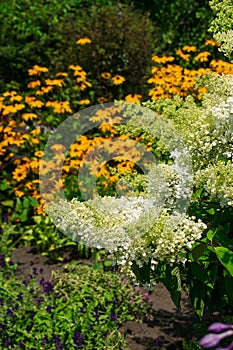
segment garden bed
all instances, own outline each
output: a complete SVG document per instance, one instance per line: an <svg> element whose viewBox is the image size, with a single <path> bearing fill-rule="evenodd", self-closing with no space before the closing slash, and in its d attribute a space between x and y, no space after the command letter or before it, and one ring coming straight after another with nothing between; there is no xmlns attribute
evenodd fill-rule
<svg viewBox="0 0 233 350"><path fill-rule="evenodd" d="M127 343L130 349L135 350L149 350L157 349L156 340L160 339L161 349L182 349L182 341L192 338L195 334L194 323L198 323L199 320L190 304L186 293L182 293L181 311L176 311L175 307L168 292L162 284L157 284L154 290L149 296L152 302L153 313L147 320L142 323L132 321L128 321L123 325L122 330L126 333ZM40 276L46 280L51 280L52 271L61 270L65 263L74 260L72 253L65 253L64 258L64 262L51 263L47 258L36 252L35 248L27 247L15 249L12 253L12 261L18 265L16 272L16 277L22 280L29 278L31 271L31 265L41 271ZM89 264L94 262L91 259L83 260L83 264Z"/></svg>

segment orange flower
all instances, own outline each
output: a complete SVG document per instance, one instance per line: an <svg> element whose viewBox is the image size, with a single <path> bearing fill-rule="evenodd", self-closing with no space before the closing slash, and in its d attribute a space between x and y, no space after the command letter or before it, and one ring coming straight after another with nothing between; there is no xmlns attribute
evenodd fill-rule
<svg viewBox="0 0 233 350"><path fill-rule="evenodd" d="M107 72L103 72L102 74L101 72L101 77L105 79L110 79L111 77L111 73Z"/></svg>
<svg viewBox="0 0 233 350"><path fill-rule="evenodd" d="M20 166L16 168L13 173L13 179L17 181L21 181L26 178L27 174L27 168L22 166Z"/></svg>
<svg viewBox="0 0 233 350"><path fill-rule="evenodd" d="M81 38L75 42L80 45L85 45L91 43L91 40L89 38L85 37L83 38Z"/></svg>
<svg viewBox="0 0 233 350"><path fill-rule="evenodd" d="M209 56L212 54L210 52L204 51L205 52L201 52L193 59L196 61L205 62L209 60Z"/></svg>
<svg viewBox="0 0 233 350"><path fill-rule="evenodd" d="M28 70L29 75L39 75L44 72L48 72L48 68L36 65L34 65L33 68Z"/></svg>
<svg viewBox="0 0 233 350"><path fill-rule="evenodd" d="M127 102L134 103L140 103L140 98L141 100L142 96L138 94L129 94L125 97L125 101Z"/></svg>
<svg viewBox="0 0 233 350"><path fill-rule="evenodd" d="M163 64L165 63L174 61L176 59L172 56L164 56L160 57L156 55L152 57L152 61L157 63L161 63Z"/></svg>
<svg viewBox="0 0 233 350"><path fill-rule="evenodd" d="M211 39L207 39L205 42L205 45L208 46L208 45L215 46L219 46L219 45L215 40Z"/></svg>
<svg viewBox="0 0 233 350"><path fill-rule="evenodd" d="M196 52L197 50L196 46L191 46L185 45L182 49L187 52Z"/></svg>
<svg viewBox="0 0 233 350"><path fill-rule="evenodd" d="M40 90L36 91L36 95L42 95L51 91L52 89L53 91L53 86L49 86L45 87L42 87Z"/></svg>
<svg viewBox="0 0 233 350"><path fill-rule="evenodd" d="M34 113L23 113L22 115L22 119L26 121L36 119L37 117L38 116Z"/></svg>
<svg viewBox="0 0 233 350"><path fill-rule="evenodd" d="M37 87L41 85L41 82L38 80L34 81L32 81L27 84L27 87L32 88L33 88Z"/></svg>
<svg viewBox="0 0 233 350"><path fill-rule="evenodd" d="M79 103L81 105L87 105L91 103L92 102L88 99L83 99L85 100L80 100Z"/></svg>
<svg viewBox="0 0 233 350"><path fill-rule="evenodd" d="M121 85L125 80L125 78L124 77L119 75L114 75L116 76L112 77L112 81L114 85Z"/></svg>
<svg viewBox="0 0 233 350"><path fill-rule="evenodd" d="M180 49L179 48L176 52L176 54L180 56L180 57L186 61L189 61L190 54L184 54L182 50Z"/></svg>
<svg viewBox="0 0 233 350"><path fill-rule="evenodd" d="M23 196L25 193L17 189L15 189L14 192L17 198L18 196L19 198Z"/></svg>
<svg viewBox="0 0 233 350"><path fill-rule="evenodd" d="M46 79L45 81L46 85L49 85L62 87L63 82L64 84L64 79Z"/></svg>
<svg viewBox="0 0 233 350"><path fill-rule="evenodd" d="M55 74L57 75L55 76L62 76L66 77L69 75L65 72L59 72Z"/></svg>
<svg viewBox="0 0 233 350"><path fill-rule="evenodd" d="M45 104L40 100L35 100L37 99L33 96L26 96L25 99L26 103L32 108L40 108Z"/></svg>

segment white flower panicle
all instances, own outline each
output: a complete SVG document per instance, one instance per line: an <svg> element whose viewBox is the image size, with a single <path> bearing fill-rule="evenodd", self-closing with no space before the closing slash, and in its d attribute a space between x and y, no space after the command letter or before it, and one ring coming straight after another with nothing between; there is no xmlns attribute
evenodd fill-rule
<svg viewBox="0 0 233 350"><path fill-rule="evenodd" d="M152 268L160 261L164 261L171 263L182 260L181 253L185 252L185 249L190 248L196 240L200 239L202 233L206 226L201 221L195 222L194 218L189 218L183 214L175 213L171 215L167 210L158 210L147 200L141 197L123 197L119 198L109 197L101 197L97 196L94 200L83 202L74 199L70 202L63 200L56 204L52 204L48 209L49 214L61 231L69 232L70 237L76 240L80 240L88 246L106 249L111 254L112 258L117 260L118 264L126 264L130 266L135 262L140 267L151 258Z"/></svg>

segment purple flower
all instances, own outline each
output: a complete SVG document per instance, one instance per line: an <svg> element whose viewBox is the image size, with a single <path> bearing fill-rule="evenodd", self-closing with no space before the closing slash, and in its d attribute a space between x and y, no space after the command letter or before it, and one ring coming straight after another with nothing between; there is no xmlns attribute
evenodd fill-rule
<svg viewBox="0 0 233 350"><path fill-rule="evenodd" d="M80 310L79 310L81 313L84 312L84 307L80 307Z"/></svg>
<svg viewBox="0 0 233 350"><path fill-rule="evenodd" d="M30 261L30 266L33 266L34 264L34 262L32 261Z"/></svg>
<svg viewBox="0 0 233 350"><path fill-rule="evenodd" d="M38 268L34 267L32 269L34 275L37 275L37 269Z"/></svg>
<svg viewBox="0 0 233 350"><path fill-rule="evenodd" d="M10 346L11 344L10 340L8 339L6 339L4 343L5 346Z"/></svg>
<svg viewBox="0 0 233 350"><path fill-rule="evenodd" d="M46 280L42 277L39 282L39 284L43 286L43 285L45 281Z"/></svg>
<svg viewBox="0 0 233 350"><path fill-rule="evenodd" d="M77 346L75 347L80 347L84 345L84 339L83 335L79 332L78 331L74 331L73 343Z"/></svg>
<svg viewBox="0 0 233 350"><path fill-rule="evenodd" d="M142 296L142 300L146 301L149 300L150 296L149 298L149 293L144 293Z"/></svg>
<svg viewBox="0 0 233 350"><path fill-rule="evenodd" d="M24 345L24 343L21 339L18 343L20 346L23 345Z"/></svg>
<svg viewBox="0 0 233 350"><path fill-rule="evenodd" d="M44 346L49 343L48 335L46 333L42 339L41 344L43 346Z"/></svg>
<svg viewBox="0 0 233 350"><path fill-rule="evenodd" d="M233 325L229 324L219 323L221 322L217 322L212 324L208 327L208 331L215 333L219 333L222 332L226 330L233 329Z"/></svg>
<svg viewBox="0 0 233 350"><path fill-rule="evenodd" d="M46 308L46 311L49 313L51 313L53 306L48 305Z"/></svg>
<svg viewBox="0 0 233 350"><path fill-rule="evenodd" d="M156 346L160 346L161 345L161 341L160 338L156 338L155 340L155 344Z"/></svg>
<svg viewBox="0 0 233 350"><path fill-rule="evenodd" d="M3 304L3 298L0 298L0 306L4 305Z"/></svg>
<svg viewBox="0 0 233 350"><path fill-rule="evenodd" d="M23 297L21 293L20 292L17 296L17 300L19 301L23 300Z"/></svg>
<svg viewBox="0 0 233 350"><path fill-rule="evenodd" d="M58 350L62 350L62 345L61 340L59 336L55 336L55 345L56 343L55 348Z"/></svg>
<svg viewBox="0 0 233 350"><path fill-rule="evenodd" d="M29 281L28 280L23 280L22 284L23 283L26 287L29 283Z"/></svg>
<svg viewBox="0 0 233 350"><path fill-rule="evenodd" d="M212 333L208 334L201 339L199 343L200 343L201 346L205 348L211 348L217 346L222 339L229 336L233 335L233 330L229 330L227 331L222 333L216 334L217 333Z"/></svg>
<svg viewBox="0 0 233 350"><path fill-rule="evenodd" d="M111 321L117 321L117 317L115 313L111 313L110 317Z"/></svg>
<svg viewBox="0 0 233 350"><path fill-rule="evenodd" d="M47 281L48 282L44 282L43 285L43 290L48 296L53 290L53 284L51 282Z"/></svg>
<svg viewBox="0 0 233 350"><path fill-rule="evenodd" d="M13 311L11 310L13 309L8 308L6 312L6 313L8 316L13 317L14 315Z"/></svg>
<svg viewBox="0 0 233 350"><path fill-rule="evenodd" d="M34 289L32 288L30 288L29 293L32 293L30 294L34 293Z"/></svg>

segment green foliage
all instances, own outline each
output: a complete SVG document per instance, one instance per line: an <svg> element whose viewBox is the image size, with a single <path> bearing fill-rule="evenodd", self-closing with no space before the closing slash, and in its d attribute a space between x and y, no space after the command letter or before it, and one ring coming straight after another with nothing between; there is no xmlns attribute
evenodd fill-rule
<svg viewBox="0 0 233 350"><path fill-rule="evenodd" d="M85 349L108 349L113 350L126 349L125 335L120 332L121 323L130 320L141 319L147 315L150 308L141 291L135 289L118 274L97 269L93 267L76 264L66 266L63 271L54 273L52 283L42 279L38 282L36 278L40 273L34 268L32 272L32 279L21 281L15 278L14 271L17 265L9 265L1 255L0 264L1 273L0 278L1 311L0 316L1 327L0 342L1 349L7 347L11 349L45 349L54 350L60 344L67 349L74 349L85 346Z"/></svg>
<svg viewBox="0 0 233 350"><path fill-rule="evenodd" d="M211 33L224 32L233 29L232 5L232 0L212 0L208 2L210 3L209 4L214 13L215 17L212 21L209 29Z"/></svg>
<svg viewBox="0 0 233 350"><path fill-rule="evenodd" d="M145 74L149 63L152 50L153 30L151 22L146 15L142 15L131 7L118 4L114 5L109 1L91 1L73 0L51 1L41 0L34 3L27 0L1 4L0 11L1 38L0 60L2 83L8 83L12 80L23 82L26 78L27 70L35 64L51 67L58 71L66 69L69 64L82 64L87 71L91 71L94 79L102 72L107 70L116 74L124 74L129 79L127 87L132 94L133 87L139 91L143 84L142 78ZM77 46L76 41L85 36L89 36L93 43L89 48Z"/></svg>
<svg viewBox="0 0 233 350"><path fill-rule="evenodd" d="M209 0L185 0L187 1L177 0L174 1L166 0L161 1L157 0L146 0L144 1L133 1L135 6L145 12L149 12L151 17L158 32L158 39L155 43L155 49L156 53L164 53L165 50L168 54L172 54L175 48L181 47L185 45L195 45L201 48L205 39L208 37L208 29L211 19L213 19L213 14L209 6Z"/></svg>
<svg viewBox="0 0 233 350"><path fill-rule="evenodd" d="M209 31L213 33L216 41L221 44L219 51L222 51L229 59L233 59L233 27L232 4L232 0L211 0L210 5L214 13L215 17L211 23Z"/></svg>

